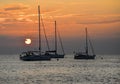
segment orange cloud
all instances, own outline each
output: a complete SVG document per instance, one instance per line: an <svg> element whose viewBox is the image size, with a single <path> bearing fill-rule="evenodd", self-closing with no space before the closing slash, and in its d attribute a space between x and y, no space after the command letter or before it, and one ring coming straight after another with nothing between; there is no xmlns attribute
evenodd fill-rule
<svg viewBox="0 0 120 84"><path fill-rule="evenodd" d="M93 32L92 34L94 34L94 32L98 33L95 35L99 36L104 37L104 36L110 28L111 30L112 28L111 32L117 32L115 31L117 30L113 31L113 30L115 26L118 27L120 22L120 14L115 11L119 8L115 0L116 7L112 2L114 1L110 0L110 4L106 1L108 0L102 1L94 1L96 0L88 1L90 0L83 1L75 0L74 2L72 1L59 1L60 3L59 5L58 2L54 1L47 1L49 2L41 1L43 3L40 3L42 16L44 20L44 24L46 25L46 30L48 35L49 33L49 36L52 36L54 25L53 21L56 20L57 20L57 25L60 30L60 31L64 37L68 38L74 37L78 37L81 30L79 30L87 26L89 27L87 28L92 28ZM9 4L11 5L6 5L6 7L1 8L0 13L0 27L5 29L6 27L6 32L4 29L4 34L16 35L20 35L20 33L24 34L27 32L29 32L29 34L35 34L33 27L37 29L38 18L37 11L37 5L33 5L29 4L30 5L20 4ZM110 33L112 37L113 34L114 33ZM36 32L39 30L35 30ZM17 31L18 29L19 33ZM9 27L8 25L9 23ZM2 32L1 34L3 34ZM7 24L4 24L5 23ZM107 35L106 36L107 38Z"/></svg>
<svg viewBox="0 0 120 84"><path fill-rule="evenodd" d="M28 10L32 9L28 6L23 4L17 3L18 4L13 4L7 5L7 6L0 9L0 23L2 24L7 23L11 24L9 23L14 24L15 24L19 22L23 22L21 23L25 22L24 23L28 22L32 22L33 21L32 18L29 17L32 17L33 14L28 12Z"/></svg>
<svg viewBox="0 0 120 84"><path fill-rule="evenodd" d="M5 11L14 11L18 10L18 11L30 8L26 5L18 3L19 4L11 4L4 8Z"/></svg>

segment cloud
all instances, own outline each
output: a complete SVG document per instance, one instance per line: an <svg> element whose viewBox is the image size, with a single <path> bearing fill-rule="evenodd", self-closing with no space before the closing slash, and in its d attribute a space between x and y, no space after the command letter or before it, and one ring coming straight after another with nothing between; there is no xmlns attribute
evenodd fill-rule
<svg viewBox="0 0 120 84"><path fill-rule="evenodd" d="M80 24L102 24L111 23L115 23L120 22L120 19L112 19L114 20L109 19L108 20L104 20L98 21L100 20L96 21L89 21L79 22L76 23Z"/></svg>
<svg viewBox="0 0 120 84"><path fill-rule="evenodd" d="M5 23L8 24L20 23L29 22L33 22L33 20L28 18L0 18L0 24L2 25L3 24L4 26Z"/></svg>
<svg viewBox="0 0 120 84"><path fill-rule="evenodd" d="M103 24L112 23L116 23L120 22L120 14L112 14L114 15L110 14L101 15L103 14L99 15L89 14L66 14L64 15L57 15L53 17L60 19L58 20L65 20L62 22L69 23L84 24Z"/></svg>
<svg viewBox="0 0 120 84"><path fill-rule="evenodd" d="M29 6L19 3L15 3L17 4L10 4L5 7L1 8L0 11L0 24L8 23L15 22L31 22L32 20L28 17L26 16L28 15L27 12L27 11L29 11L24 9L29 9Z"/></svg>
<svg viewBox="0 0 120 84"><path fill-rule="evenodd" d="M79 24L101 24L114 23L119 23L120 21L120 14L107 14L101 15L103 14L99 15L96 15L92 14L94 15L91 15L81 16L86 19L82 21L78 21ZM85 20L86 20L86 21L85 22Z"/></svg>
<svg viewBox="0 0 120 84"><path fill-rule="evenodd" d="M45 9L45 10L41 12L45 13L51 13L58 12L62 9Z"/></svg>
<svg viewBox="0 0 120 84"><path fill-rule="evenodd" d="M7 14L5 12L1 11L0 10L0 15L5 14Z"/></svg>
<svg viewBox="0 0 120 84"><path fill-rule="evenodd" d="M6 18L4 22L9 22L7 23L13 22L11 23L16 22L31 22L32 20L31 19L19 18L14 19L16 18Z"/></svg>
<svg viewBox="0 0 120 84"><path fill-rule="evenodd" d="M9 11L20 10L28 9L29 7L25 5L21 4L14 4L9 6L3 9L6 11Z"/></svg>

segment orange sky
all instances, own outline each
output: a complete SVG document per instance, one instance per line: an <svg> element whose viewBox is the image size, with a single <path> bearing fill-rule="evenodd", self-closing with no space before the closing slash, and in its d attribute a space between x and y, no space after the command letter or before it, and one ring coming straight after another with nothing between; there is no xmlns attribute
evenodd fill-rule
<svg viewBox="0 0 120 84"><path fill-rule="evenodd" d="M84 33L84 28L87 27L88 27L89 31L90 32L92 36L97 37L116 37L114 36L118 37L117 33L118 34L120 30L119 25L120 27L120 10L119 12L120 6L119 7L120 0L61 0L38 0L38 1L41 6L41 11L44 22L48 36L52 36L51 35L53 32L54 25L54 21L57 20L57 26L63 37L70 38L68 37L73 37L82 36L82 33ZM28 35L28 36L32 35L36 36L37 28L37 1L35 0L8 0L4 1L0 1L0 35L17 36L21 36Z"/></svg>
<svg viewBox="0 0 120 84"><path fill-rule="evenodd" d="M79 46L85 46L79 42L82 42L84 38L85 40L85 33L84 28L87 27L89 32L88 32L90 36L94 42L96 52L101 53L115 53L113 54L119 53L119 49L120 50L118 46L120 42L120 13L119 8L120 10L119 2L120 4L120 0L0 0L0 42L3 44L0 44L0 53L4 53L9 52L11 53L20 52L20 50L24 50L28 47L24 43L25 38L31 38L33 43L29 46L34 47L32 50L35 48L37 50L38 42L36 38L38 38L38 14L37 16L38 11L37 7L39 3L41 7L41 14L44 21L44 23L46 30L47 36L51 46L54 47L54 43L53 39L54 33L54 22L56 19L57 23L57 28L59 29L63 42L65 49L69 53L73 52L73 50L76 50L82 48ZM42 30L42 36L43 34L43 28ZM45 42L43 42L43 45L45 45ZM41 37L44 38L43 36Z"/></svg>

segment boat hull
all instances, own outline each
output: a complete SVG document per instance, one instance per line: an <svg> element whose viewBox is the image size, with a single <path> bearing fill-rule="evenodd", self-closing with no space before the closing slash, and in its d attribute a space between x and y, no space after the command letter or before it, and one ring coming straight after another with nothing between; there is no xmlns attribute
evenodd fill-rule
<svg viewBox="0 0 120 84"><path fill-rule="evenodd" d="M76 55L75 54L74 59L95 59L95 55Z"/></svg>
<svg viewBox="0 0 120 84"><path fill-rule="evenodd" d="M64 55L60 55L59 54L55 55L50 55L51 58L64 58Z"/></svg>
<svg viewBox="0 0 120 84"><path fill-rule="evenodd" d="M52 57L43 55L39 56L34 55L32 56L26 56L20 57L20 60L27 61L48 61L52 59L50 58Z"/></svg>

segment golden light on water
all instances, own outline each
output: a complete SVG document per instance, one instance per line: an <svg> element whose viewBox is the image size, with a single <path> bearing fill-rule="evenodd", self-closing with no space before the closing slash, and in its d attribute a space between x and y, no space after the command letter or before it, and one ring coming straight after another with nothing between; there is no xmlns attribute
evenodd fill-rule
<svg viewBox="0 0 120 84"><path fill-rule="evenodd" d="M26 38L25 40L25 44L29 45L30 43L31 45L32 40L30 38Z"/></svg>

